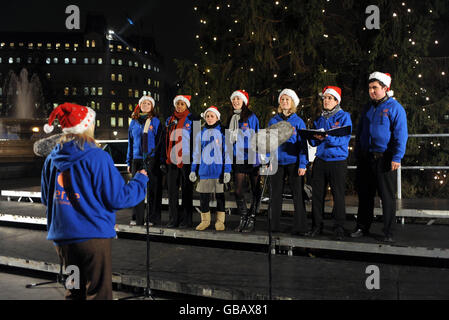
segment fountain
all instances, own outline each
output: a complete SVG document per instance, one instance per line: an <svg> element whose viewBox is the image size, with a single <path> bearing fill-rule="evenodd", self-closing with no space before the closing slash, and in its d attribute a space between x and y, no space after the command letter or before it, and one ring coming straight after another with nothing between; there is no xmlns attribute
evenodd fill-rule
<svg viewBox="0 0 449 320"><path fill-rule="evenodd" d="M16 165L20 164L23 168L27 162L29 166L40 160L33 154L33 145L35 141L43 137L42 129L45 122L45 112L43 108L43 96L41 83L37 74L33 74L30 79L27 69L23 68L20 72L18 76L12 71L10 71L3 86L6 96L6 103L1 113L7 117L0 117L0 164L8 171L12 164Z"/></svg>

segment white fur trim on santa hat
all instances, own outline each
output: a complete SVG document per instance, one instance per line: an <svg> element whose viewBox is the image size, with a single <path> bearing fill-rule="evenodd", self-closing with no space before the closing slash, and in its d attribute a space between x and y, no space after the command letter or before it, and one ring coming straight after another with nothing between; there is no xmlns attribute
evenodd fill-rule
<svg viewBox="0 0 449 320"><path fill-rule="evenodd" d="M391 81L392 81L391 77L384 73L376 71L369 76L369 80L374 79L381 81L381 82L389 88L391 85Z"/></svg>
<svg viewBox="0 0 449 320"><path fill-rule="evenodd" d="M297 107L300 101L299 97L297 95L294 90L288 89L283 89L279 95L278 99L278 103L280 104L281 98L282 95L286 95L290 97L293 101L296 107Z"/></svg>
<svg viewBox="0 0 449 320"><path fill-rule="evenodd" d="M232 103L233 98L236 96L240 97L240 99L242 99L246 106L247 105L248 107L248 101L247 97L240 91L238 90L233 92L230 98L230 99Z"/></svg>
<svg viewBox="0 0 449 320"><path fill-rule="evenodd" d="M88 111L87 115L85 117L78 125L71 127L67 127L62 130L65 133L80 134L87 130L91 125L95 125L95 119L96 115L95 111L88 107L86 107Z"/></svg>
<svg viewBox="0 0 449 320"><path fill-rule="evenodd" d="M142 96L139 100L138 105L139 103L139 107L143 101L147 100L151 102L152 104L153 110L155 106L155 102L154 99L150 96Z"/></svg>
<svg viewBox="0 0 449 320"><path fill-rule="evenodd" d="M186 103L187 107L190 108L190 101L182 95L179 95L175 97L173 101L174 106L176 107L176 104L178 100L180 100Z"/></svg>
<svg viewBox="0 0 449 320"><path fill-rule="evenodd" d="M208 111L213 112L217 117L219 121L221 116L221 115L217 108L215 107L208 107L210 108L206 109L204 113L202 114L203 118L205 118Z"/></svg>
<svg viewBox="0 0 449 320"><path fill-rule="evenodd" d="M327 89L326 89L324 93L323 94L323 95L327 93L328 94L330 94L336 98L339 104L341 101L341 97L336 90L332 89L333 88L329 88Z"/></svg>

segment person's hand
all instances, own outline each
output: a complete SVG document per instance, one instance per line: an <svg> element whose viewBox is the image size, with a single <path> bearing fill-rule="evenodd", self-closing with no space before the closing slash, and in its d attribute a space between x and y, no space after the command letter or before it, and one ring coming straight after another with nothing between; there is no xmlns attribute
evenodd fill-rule
<svg viewBox="0 0 449 320"><path fill-rule="evenodd" d="M397 170L400 166L400 163L392 161L391 164L391 170L393 171Z"/></svg>
<svg viewBox="0 0 449 320"><path fill-rule="evenodd" d="M144 169L143 169L139 171L138 172L146 176L148 176L147 171Z"/></svg>
<svg viewBox="0 0 449 320"><path fill-rule="evenodd" d="M229 183L231 179L231 174L229 173L224 173L223 182L225 183Z"/></svg>
<svg viewBox="0 0 449 320"><path fill-rule="evenodd" d="M127 172L130 173L131 173L131 167L129 166L127 166Z"/></svg>
<svg viewBox="0 0 449 320"><path fill-rule="evenodd" d="M189 179L191 182L195 182L197 179L196 174L195 172L191 172L189 175Z"/></svg>
<svg viewBox="0 0 449 320"><path fill-rule="evenodd" d="M327 137L327 133L325 136L321 135L315 134L313 137L318 140L322 141L323 140Z"/></svg>
<svg viewBox="0 0 449 320"><path fill-rule="evenodd" d="M304 176L306 174L306 170L308 169L304 169L300 168L298 170L298 175L300 176Z"/></svg>

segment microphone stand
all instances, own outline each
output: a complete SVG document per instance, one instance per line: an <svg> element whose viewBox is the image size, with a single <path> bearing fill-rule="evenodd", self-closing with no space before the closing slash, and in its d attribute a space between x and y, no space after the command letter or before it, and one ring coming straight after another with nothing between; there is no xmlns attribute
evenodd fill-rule
<svg viewBox="0 0 449 320"><path fill-rule="evenodd" d="M143 297L145 299L150 299L154 300L150 286L150 235L149 228L150 222L149 218L151 209L150 208L150 181L148 181L147 186L147 193L146 197L147 201L146 214L146 220L145 218L146 224L146 287L143 294L135 296L127 297L118 300L127 300L133 298ZM152 170L149 159L155 155L156 150L158 150L163 139L159 138L157 143L155 147L148 153L144 154L143 163L144 168L148 174ZM168 124L164 130L165 131L173 124Z"/></svg>

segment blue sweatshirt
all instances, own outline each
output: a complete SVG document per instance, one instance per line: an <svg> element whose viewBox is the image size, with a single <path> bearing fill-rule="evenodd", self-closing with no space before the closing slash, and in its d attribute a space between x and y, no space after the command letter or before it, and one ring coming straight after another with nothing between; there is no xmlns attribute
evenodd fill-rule
<svg viewBox="0 0 449 320"><path fill-rule="evenodd" d="M349 143L351 136L349 133L349 135L340 137L332 136L328 135L325 139L321 141L317 139L311 139L310 144L315 147L317 147L316 156L322 160L327 161L341 161L347 159ZM352 130L352 121L349 113L341 110L327 119L322 116L319 117L314 121L313 128L318 129L322 128L326 131L332 129L350 125Z"/></svg>
<svg viewBox="0 0 449 320"><path fill-rule="evenodd" d="M137 120L133 119L130 124L128 132L128 145L126 162L130 167L133 159L143 159L142 141L145 122L141 123ZM157 117L153 117L151 120L150 126L148 130L148 152L150 157L155 157L157 153L154 149L156 146L160 138L162 126L160 125L160 121Z"/></svg>
<svg viewBox="0 0 449 320"><path fill-rule="evenodd" d="M237 141L233 145L233 149L234 163L237 163L237 158L241 163L243 160L248 161L250 149L249 146L252 135L257 133L259 130L259 121L256 115L253 113L248 117L247 121L239 120L239 131ZM250 161L254 161L253 165L257 166L259 164L259 160L255 152L253 157L251 154ZM251 158L254 157L254 159Z"/></svg>
<svg viewBox="0 0 449 320"><path fill-rule="evenodd" d="M196 135L193 151L193 162L191 168L191 172L198 172L200 179L218 179L223 176L223 172L230 173L231 171L231 160L226 150L225 136L222 131L221 125L219 123L216 127L209 129L205 126L200 133Z"/></svg>
<svg viewBox="0 0 449 320"><path fill-rule="evenodd" d="M357 131L356 140L356 152L377 152L382 153L388 150L392 155L392 161L400 163L405 153L408 136L406 113L402 105L393 98L389 98L377 106L370 104L362 112Z"/></svg>
<svg viewBox="0 0 449 320"><path fill-rule="evenodd" d="M290 115L286 121L292 125L294 129L293 135L284 143L278 148L278 162L280 165L297 164L298 168L305 169L308 163L307 156L307 147L306 140L301 138L298 133L300 129L305 129L306 127L304 121L295 113ZM268 126L270 126L284 120L282 119L281 115L278 114L269 120Z"/></svg>
<svg viewBox="0 0 449 320"><path fill-rule="evenodd" d="M127 185L115 166L110 155L101 149L86 143L83 150L79 149L74 142L70 141L61 145L57 145L46 159L43 167L41 179L41 201L47 208L47 218L48 240L52 240L57 244L66 244L84 241L94 238L115 238L115 211L121 209L135 206L145 198L147 179L145 175L138 173Z"/></svg>

